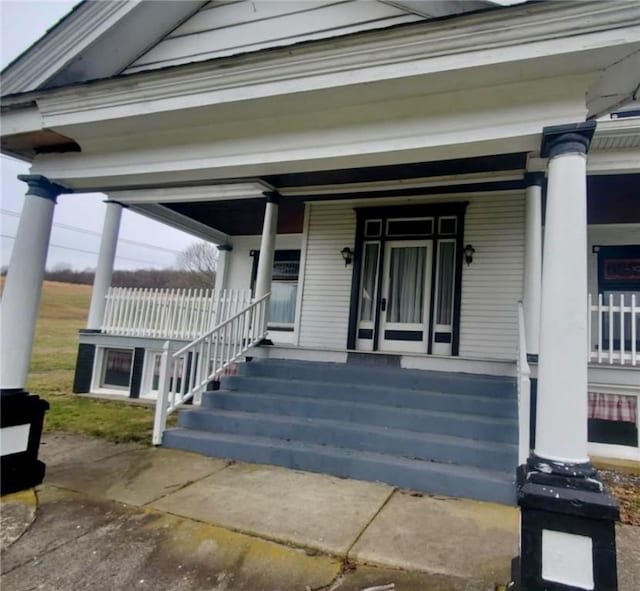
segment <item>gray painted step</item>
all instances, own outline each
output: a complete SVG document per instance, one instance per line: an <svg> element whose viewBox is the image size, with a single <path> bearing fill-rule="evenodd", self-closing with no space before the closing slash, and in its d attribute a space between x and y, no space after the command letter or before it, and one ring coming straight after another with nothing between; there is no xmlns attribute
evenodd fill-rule
<svg viewBox="0 0 640 591"><path fill-rule="evenodd" d="M517 410L515 396L511 401L494 397L446 393L421 390L412 390L374 384L356 384L352 383L338 384L306 380L251 376L231 376L223 379L222 386L224 390L251 392L262 394L273 394L357 402L386 405L392 407L410 408L468 413L497 417L517 418Z"/></svg>
<svg viewBox="0 0 640 591"><path fill-rule="evenodd" d="M194 409L180 412L179 423L181 427L196 430L239 435L267 437L282 440L331 445L336 447L380 453L402 457L480 467L492 470L511 471L517 462L517 446L500 443L481 442L457 437L356 424L340 421L280 416L271 414L216 410Z"/></svg>
<svg viewBox="0 0 640 591"><path fill-rule="evenodd" d="M344 421L359 424L402 429L411 431L437 433L478 440L508 443L514 444L517 440L517 423L515 419L483 416L469 414L400 408L357 402L300 398L270 394L261 394L220 390L203 394L202 407L249 412Z"/></svg>
<svg viewBox="0 0 640 591"><path fill-rule="evenodd" d="M259 376L286 379L306 380L327 383L350 384L374 384L378 386L389 386L397 388L489 396L512 398L515 393L516 384L515 378L496 376L432 371L410 370L346 363L306 362L269 359L271 360L255 360L240 365L240 374L246 376Z"/></svg>
<svg viewBox="0 0 640 591"><path fill-rule="evenodd" d="M172 429L165 432L163 442L166 446L200 453L210 456L274 465L370 481L378 481L409 489L428 491L432 493L511 504L515 504L515 472L494 472L471 467L437 463L380 454L298 442L289 442L261 437L250 437L225 433L221 434L181 429Z"/></svg>

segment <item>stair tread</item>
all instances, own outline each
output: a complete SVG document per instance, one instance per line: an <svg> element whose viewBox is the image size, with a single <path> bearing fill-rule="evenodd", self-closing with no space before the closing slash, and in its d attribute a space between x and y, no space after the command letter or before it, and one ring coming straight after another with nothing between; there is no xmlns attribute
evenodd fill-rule
<svg viewBox="0 0 640 591"><path fill-rule="evenodd" d="M315 418L276 414L264 412L252 412L222 409L199 408L195 409L183 410L182 413L203 413L230 418L262 417L266 420L274 422L291 424L302 423L313 424L327 427L338 426L354 431L385 434L411 438L425 443L432 442L448 443L455 445L469 445L486 450L508 450L517 451L517 444L496 442L436 433L415 431L374 425L363 425L347 421L340 421L332 419Z"/></svg>
<svg viewBox="0 0 640 591"><path fill-rule="evenodd" d="M427 396L439 396L446 397L453 400L478 401L504 403L512 403L515 409L515 400L497 398L494 396L471 394L451 393L438 390L418 389L395 386L389 386L373 384L361 384L349 383L348 387L360 387L379 392L383 392L391 390L404 393L419 394ZM310 379L310 380L295 378L283 378L263 376L240 375L229 377L254 380L261 382L265 381L272 384L282 383L289 384L297 384L301 385L310 383L319 384L325 386L344 386L345 384L329 380L323 381ZM326 398L334 400L329 393ZM295 396L295 394L282 394L284 395ZM223 389L229 391L235 391L224 388Z"/></svg>
<svg viewBox="0 0 640 591"><path fill-rule="evenodd" d="M475 413L453 412L427 409L404 407L397 407L384 404L379 404L364 402L353 402L331 399L298 398L297 401L309 404L321 405L329 403L333 406L337 405L347 407L357 404L358 408L369 408L380 411L385 410L406 413L445 418L465 419L483 422L487 424L510 426L517 424L517 417L497 417L486 415L482 415ZM285 402L295 397L288 395L267 393L263 394L238 390L218 390L204 393L212 397L223 395L227 396L254 397L259 397L265 399L271 398L277 400Z"/></svg>
<svg viewBox="0 0 640 591"><path fill-rule="evenodd" d="M340 374L338 383L356 383L350 380L349 376L358 374L363 371L369 376L374 375L387 378L415 378L424 381L446 379L453 385L469 382L499 386L515 390L516 386L516 381L514 377L501 375L479 374L470 374L452 371L414 369L395 367L381 367L356 363L349 363L306 361L279 359L256 359L246 364L245 370L241 370L240 374L247 377L254 376L258 377L263 374L252 374L253 369L264 370L268 372L271 368L278 370L288 370L296 372L306 369L312 371L320 369L323 371L323 379L329 379L334 374ZM246 369L247 373L243 373Z"/></svg>
<svg viewBox="0 0 640 591"><path fill-rule="evenodd" d="M493 470L466 465L445 463L409 458L368 451L353 450L326 445L295 441L288 441L266 437L241 435L225 433L218 433L180 428L168 429L165 433L173 435L206 441L244 442L259 445L267 445L281 449L294 448L303 451L315 452L342 457L350 457L377 460L407 467L420 468L444 474L454 474L507 483L512 483L514 479L514 473L510 472Z"/></svg>

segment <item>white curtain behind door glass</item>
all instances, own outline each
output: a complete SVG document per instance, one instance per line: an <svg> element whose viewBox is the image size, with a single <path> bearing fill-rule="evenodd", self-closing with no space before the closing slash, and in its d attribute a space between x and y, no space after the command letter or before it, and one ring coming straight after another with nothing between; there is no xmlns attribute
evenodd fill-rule
<svg viewBox="0 0 640 591"><path fill-rule="evenodd" d="M376 243L368 243L365 246L360 308L360 321L373 321L373 305L375 297L376 279L376 275L378 260L378 253L379 245Z"/></svg>
<svg viewBox="0 0 640 591"><path fill-rule="evenodd" d="M425 266L427 247L399 247L391 249L390 257L389 282L387 309L387 322L410 323L421 323L423 318L424 282Z"/></svg>
<svg viewBox="0 0 640 591"><path fill-rule="evenodd" d="M454 256L455 252L455 243L441 241L438 246L439 251L438 276L438 301L437 318L436 323L442 325L452 325L454 272L455 262Z"/></svg>

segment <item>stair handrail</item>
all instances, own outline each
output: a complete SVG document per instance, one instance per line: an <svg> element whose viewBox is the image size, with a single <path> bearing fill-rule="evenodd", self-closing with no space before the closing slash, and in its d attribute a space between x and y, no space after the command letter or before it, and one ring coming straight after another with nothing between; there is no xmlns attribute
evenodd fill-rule
<svg viewBox="0 0 640 591"><path fill-rule="evenodd" d="M265 338L267 329L266 314L271 293L254 300L247 306L177 351L171 353L171 343L168 339L164 344L159 373L159 384L156 405L152 441L153 445L160 445L166 426L167 417L183 404L192 399L199 403L199 399L208 384L228 367Z"/></svg>
<svg viewBox="0 0 640 591"><path fill-rule="evenodd" d="M519 465L525 464L530 452L530 436L531 372L527 357L526 334L526 330L523 305L522 301L518 301L518 331L519 339L518 343L517 372L518 414L519 433L518 454Z"/></svg>

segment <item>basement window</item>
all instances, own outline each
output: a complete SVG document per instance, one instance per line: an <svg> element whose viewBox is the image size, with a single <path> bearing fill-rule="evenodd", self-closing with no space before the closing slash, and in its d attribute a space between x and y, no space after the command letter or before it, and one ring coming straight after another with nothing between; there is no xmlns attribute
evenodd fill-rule
<svg viewBox="0 0 640 591"><path fill-rule="evenodd" d="M133 351L128 349L105 349L103 355L102 374L100 382L100 387L104 388L129 389L133 362Z"/></svg>
<svg viewBox="0 0 640 591"><path fill-rule="evenodd" d="M633 395L624 395L596 392L589 392L588 437L589 442L611 444L638 447L638 397Z"/></svg>

